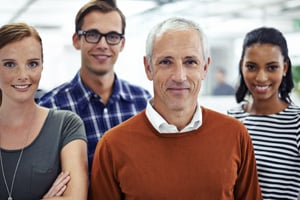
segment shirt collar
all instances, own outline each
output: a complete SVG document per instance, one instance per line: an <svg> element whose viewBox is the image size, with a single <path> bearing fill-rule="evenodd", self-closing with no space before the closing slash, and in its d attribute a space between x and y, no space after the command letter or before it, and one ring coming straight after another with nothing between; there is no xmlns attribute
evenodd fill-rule
<svg viewBox="0 0 300 200"><path fill-rule="evenodd" d="M116 100L121 98L129 102L133 102L133 99L131 95L130 97L130 92L126 91L129 90L123 85L121 80L118 78L116 74L115 73L115 77L113 85L113 90L111 95L110 100L114 102ZM100 99L102 98L86 85L83 82L80 76L80 71L78 71L74 79L73 80L73 84L75 84L79 87L80 87L84 94L85 94L85 98L89 99L89 98L93 99L94 98L100 98Z"/></svg>
<svg viewBox="0 0 300 200"><path fill-rule="evenodd" d="M117 75L115 73L114 86L113 84L113 89L111 97L113 99L118 99L122 98L124 100L131 102L133 102L133 97L130 95L131 93L125 85L125 80L123 80L119 79Z"/></svg>
<svg viewBox="0 0 300 200"><path fill-rule="evenodd" d="M183 129L180 131L178 130L176 126L168 123L153 107L151 103L152 101L152 99L151 99L147 102L146 111L146 115L148 119L154 128L160 133L181 133L190 131L198 129L202 124L202 112L201 110L199 101L198 100L197 107L197 108L190 123Z"/></svg>

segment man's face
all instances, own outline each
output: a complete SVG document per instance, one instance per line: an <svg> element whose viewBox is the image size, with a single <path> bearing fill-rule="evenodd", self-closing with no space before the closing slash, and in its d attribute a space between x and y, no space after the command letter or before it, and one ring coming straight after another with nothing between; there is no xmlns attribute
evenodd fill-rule
<svg viewBox="0 0 300 200"><path fill-rule="evenodd" d="M108 73L113 73L113 67L117 60L119 54L122 50L124 46L125 39L123 37L119 44L113 45L109 45L106 41L105 37L102 37L100 41L96 44L88 43L85 39L83 35L79 37L76 33L73 37L73 43L76 49L81 50L82 70L89 74L100 75L104 75ZM86 31L92 30L96 30L101 33L105 34L111 32L122 33L122 23L121 18L118 12L114 11L106 13L101 12L96 10L91 12L84 17L84 22L81 30Z"/></svg>
<svg viewBox="0 0 300 200"><path fill-rule="evenodd" d="M209 63L209 58L205 63L202 46L199 34L194 30L170 30L155 39L152 57L152 66L150 67L149 63L145 58L145 69L149 80L153 80L154 94L154 106L157 111L166 118L169 111L181 111L192 109L194 111L201 86L201 82L206 76Z"/></svg>

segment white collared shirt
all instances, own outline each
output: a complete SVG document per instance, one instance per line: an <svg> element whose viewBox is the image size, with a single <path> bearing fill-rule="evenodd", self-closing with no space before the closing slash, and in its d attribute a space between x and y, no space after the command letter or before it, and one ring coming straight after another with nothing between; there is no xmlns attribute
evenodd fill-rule
<svg viewBox="0 0 300 200"><path fill-rule="evenodd" d="M151 99L147 102L146 111L146 115L148 119L154 128L160 133L181 133L190 131L198 129L202 124L202 113L199 102L197 104L197 108L191 121L186 127L179 131L176 126L168 123L153 107L151 103L152 99Z"/></svg>

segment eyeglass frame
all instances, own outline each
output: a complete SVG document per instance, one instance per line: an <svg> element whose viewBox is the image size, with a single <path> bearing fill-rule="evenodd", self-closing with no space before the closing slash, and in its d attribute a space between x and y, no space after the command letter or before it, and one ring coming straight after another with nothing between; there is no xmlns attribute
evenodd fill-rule
<svg viewBox="0 0 300 200"><path fill-rule="evenodd" d="M78 30L77 34L80 36L84 36L86 42L91 44L95 44L99 43L100 40L101 42L102 37L104 37L107 44L112 45L118 45L124 37L124 34L119 33L115 31L112 31L105 34L102 33L97 30L93 29L85 31L83 30ZM90 32L94 32L98 34L99 36L98 40L96 42L92 42L88 41L87 37L86 36L87 32L88 33ZM116 43L111 43L109 40L108 42L107 36L111 34L114 34L120 37L120 40Z"/></svg>

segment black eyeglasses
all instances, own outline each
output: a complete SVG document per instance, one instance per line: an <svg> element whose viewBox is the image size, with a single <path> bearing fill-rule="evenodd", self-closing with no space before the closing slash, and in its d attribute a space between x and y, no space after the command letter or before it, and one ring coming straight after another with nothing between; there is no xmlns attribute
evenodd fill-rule
<svg viewBox="0 0 300 200"><path fill-rule="evenodd" d="M94 44L96 44L100 41L102 37L105 37L107 44L111 45L115 45L119 44L122 38L124 37L123 34L118 33L114 31L106 33L107 34L100 33L99 31L95 30L89 30L87 31L79 30L78 33L79 36L82 36L82 34L85 38L86 42Z"/></svg>

